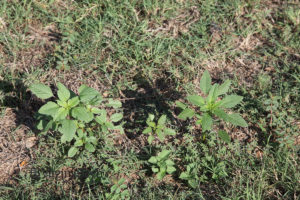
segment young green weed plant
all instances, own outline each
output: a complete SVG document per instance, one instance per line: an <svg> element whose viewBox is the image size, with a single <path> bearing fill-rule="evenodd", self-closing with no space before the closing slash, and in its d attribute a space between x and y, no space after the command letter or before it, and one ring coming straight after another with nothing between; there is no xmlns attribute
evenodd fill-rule
<svg viewBox="0 0 300 200"><path fill-rule="evenodd" d="M158 120L156 124L156 122L154 122L154 115L150 113L146 122L148 126L143 132L145 134L149 134L148 139L148 143L151 144L155 138L155 134L157 135L160 141L163 141L167 135L172 135L172 136L176 135L176 133L173 129L169 128L166 127L166 115L162 115Z"/></svg>
<svg viewBox="0 0 300 200"><path fill-rule="evenodd" d="M212 130L212 127L215 120L214 119L215 116L219 118L236 126L246 127L248 126L245 120L237 113L229 114L225 112L226 110L234 107L242 101L243 97L234 94L230 95L226 95L229 89L231 84L231 80L227 80L221 85L217 84L211 85L211 77L208 71L206 70L203 75L200 81L200 88L203 93L208 96L206 98L198 95L191 95L186 98L190 103L199 108L200 113L191 107L189 107L181 102L176 101L176 105L184 110L177 117L185 121L188 118L193 118L195 115L197 119L196 124L201 126L203 132L205 137L206 132ZM219 137L228 143L230 140L228 134L224 131L219 131ZM222 99L219 98L224 95Z"/></svg>
<svg viewBox="0 0 300 200"><path fill-rule="evenodd" d="M105 195L106 199L110 200L129 199L130 196L129 191L127 188L127 185L125 184L125 180L126 179L122 178L115 184L110 188L110 193L105 193Z"/></svg>
<svg viewBox="0 0 300 200"><path fill-rule="evenodd" d="M79 150L83 148L90 152L94 152L99 137L96 133L102 132L103 133L107 133L111 130L119 130L123 133L123 129L121 125L115 126L114 123L119 121L123 118L123 114L119 113L115 113L108 118L106 110L98 108L103 104L103 99L98 91L85 85L81 85L78 91L80 95L76 95L73 91L68 89L61 83L57 83L58 92L57 93L58 98L55 102L49 101L38 110L38 116L39 122L37 126L38 129L45 133L49 130L58 131L62 134L61 139L62 143L70 142L74 145L69 149L68 154L69 158L75 156ZM54 97L50 87L40 83L30 85L30 89L37 97L45 100ZM113 109L120 108L122 105L120 101L109 99L106 105L115 108Z"/></svg>
<svg viewBox="0 0 300 200"><path fill-rule="evenodd" d="M151 168L154 173L157 173L156 176L158 180L162 180L168 172L168 174L170 174L174 173L176 170L176 168L174 166L175 164L169 157L171 153L171 151L169 150L162 150L157 156L153 156L147 161L152 164L152 168Z"/></svg>

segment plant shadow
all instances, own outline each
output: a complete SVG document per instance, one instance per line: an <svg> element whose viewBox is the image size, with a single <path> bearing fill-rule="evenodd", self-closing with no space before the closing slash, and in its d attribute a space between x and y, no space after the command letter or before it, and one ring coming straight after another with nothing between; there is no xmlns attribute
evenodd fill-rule
<svg viewBox="0 0 300 200"><path fill-rule="evenodd" d="M175 90L175 80L173 80L168 72L164 72L163 75L165 77L157 79L153 82L152 82L140 73L136 74L133 79L137 86L136 90L124 90L121 92L125 95L125 100L123 104L124 112L124 118L126 122L124 126L126 135L130 139L134 139L139 136L145 127L147 118L149 114L154 114L156 121L161 115L165 114L170 120L176 124L179 121L174 116L172 112L172 107L171 103L183 96Z"/></svg>
<svg viewBox="0 0 300 200"><path fill-rule="evenodd" d="M18 80L16 80L11 82L5 81L0 81L0 95L1 93L0 102L0 107L3 108L9 108L13 110L15 118L15 122L16 126L22 125L22 124L29 128L35 133L37 133L37 129L36 131L35 126L36 123L34 119L34 116L37 111L41 106L43 104L42 100L40 100L32 95L30 91L28 91L28 88L24 85L22 81Z"/></svg>

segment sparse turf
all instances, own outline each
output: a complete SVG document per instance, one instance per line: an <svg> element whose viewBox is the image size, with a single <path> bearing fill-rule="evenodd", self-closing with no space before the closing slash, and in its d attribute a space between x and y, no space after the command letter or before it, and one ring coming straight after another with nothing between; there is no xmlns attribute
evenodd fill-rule
<svg viewBox="0 0 300 200"><path fill-rule="evenodd" d="M140 199L292 199L300 199L300 36L300 1L260 0L247 1L239 0L163 0L102 0L1 0L0 5L0 199L119 199L123 198ZM60 135L52 131L42 136L36 128L35 114L45 102L38 99L28 89L30 85L38 82L54 87L58 81L77 92L80 85L85 84L99 91L104 97L117 99L122 102L125 135L117 132L102 135L94 153L84 152L69 159L67 153L70 146L59 143ZM248 124L247 128L234 127L226 123L214 128L227 131L231 137L231 143L222 142L214 132L207 134L207 139L202 140L201 129L192 121L183 121L177 117L180 112L176 107L175 101L184 102L187 95L195 94L200 95L200 79L205 69L211 73L213 83L221 83L230 78L233 82L231 92L243 96L243 103L233 111L242 115ZM155 139L150 146L147 141L148 135L142 134L149 114L155 115L155 120L164 114L168 117L167 125L176 131L176 136L167 136L163 142ZM165 148L172 150L172 157L176 167L176 173L166 175L163 180L158 180L152 171L148 159ZM179 178L181 172L186 171L188 164L192 169L191 174L196 181L196 187L191 187L187 181ZM40 173L37 177L29 173L29 169L36 169ZM61 177L62 172L73 172L73 176ZM56 173L59 175L50 177L48 173Z"/></svg>

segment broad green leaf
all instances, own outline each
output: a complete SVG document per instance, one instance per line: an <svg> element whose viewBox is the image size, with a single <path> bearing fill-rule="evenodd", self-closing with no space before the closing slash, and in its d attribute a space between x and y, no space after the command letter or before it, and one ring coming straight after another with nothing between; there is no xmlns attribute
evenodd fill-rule
<svg viewBox="0 0 300 200"><path fill-rule="evenodd" d="M68 157L74 157L78 151L78 148L74 147L71 147L68 152Z"/></svg>
<svg viewBox="0 0 300 200"><path fill-rule="evenodd" d="M56 121L58 121L62 120L66 118L69 112L66 108L61 107L61 109L60 107L54 116L53 115L53 120Z"/></svg>
<svg viewBox="0 0 300 200"><path fill-rule="evenodd" d="M165 159L170 155L171 151L169 150L163 150L163 151L159 153L157 157L158 157L159 160L164 160Z"/></svg>
<svg viewBox="0 0 300 200"><path fill-rule="evenodd" d="M146 127L148 128L144 129L142 133L145 134L151 133L152 132L152 128L150 127Z"/></svg>
<svg viewBox="0 0 300 200"><path fill-rule="evenodd" d="M96 96L100 95L98 91L85 85L81 85L78 91L79 93L79 97L81 102L85 102L85 103L90 101L96 97Z"/></svg>
<svg viewBox="0 0 300 200"><path fill-rule="evenodd" d="M153 114L149 114L147 121L153 121L155 116Z"/></svg>
<svg viewBox="0 0 300 200"><path fill-rule="evenodd" d="M55 131L57 130L57 126L59 126L52 120L50 120L46 125L44 129L44 131L48 131L50 128Z"/></svg>
<svg viewBox="0 0 300 200"><path fill-rule="evenodd" d="M152 128L156 127L156 126L155 122L149 121L147 122L146 122L148 126L152 127Z"/></svg>
<svg viewBox="0 0 300 200"><path fill-rule="evenodd" d="M70 92L62 83L58 82L57 85L58 90L57 93L58 96L61 101L67 101L70 97Z"/></svg>
<svg viewBox="0 0 300 200"><path fill-rule="evenodd" d="M234 95L229 95L225 97L219 102L218 101L218 106L226 108L232 108L241 102L243 98L242 96Z"/></svg>
<svg viewBox="0 0 300 200"><path fill-rule="evenodd" d="M157 172L157 178L158 180L162 180L166 174L166 170L162 171L161 170L158 174Z"/></svg>
<svg viewBox="0 0 300 200"><path fill-rule="evenodd" d="M38 113L51 116L54 117L54 116L58 111L60 107L56 103L52 102L48 102L48 103L42 106L38 111Z"/></svg>
<svg viewBox="0 0 300 200"><path fill-rule="evenodd" d="M36 127L37 127L38 130L43 130L46 126L48 122L48 121L41 119L43 120L39 120L39 121Z"/></svg>
<svg viewBox="0 0 300 200"><path fill-rule="evenodd" d="M102 110L98 108L93 107L92 109L91 107L91 112L95 114L101 114L102 112Z"/></svg>
<svg viewBox="0 0 300 200"><path fill-rule="evenodd" d="M79 139L80 140L76 140L76 143L75 141L74 146L78 147L83 145L83 140Z"/></svg>
<svg viewBox="0 0 300 200"><path fill-rule="evenodd" d="M172 166L167 166L167 170L166 170L168 174L171 174L175 172L176 170L176 168Z"/></svg>
<svg viewBox="0 0 300 200"><path fill-rule="evenodd" d="M166 115L162 115L159 119L157 123L159 124L157 125L164 125L166 121Z"/></svg>
<svg viewBox="0 0 300 200"><path fill-rule="evenodd" d="M197 186L197 181L193 179L189 180L188 179L188 183L192 188L196 188Z"/></svg>
<svg viewBox="0 0 300 200"><path fill-rule="evenodd" d="M159 169L155 167L153 167L151 168L154 173L155 173L159 172Z"/></svg>
<svg viewBox="0 0 300 200"><path fill-rule="evenodd" d="M110 118L112 122L116 122L120 121L123 117L123 114L119 113L116 113L112 115L111 116Z"/></svg>
<svg viewBox="0 0 300 200"><path fill-rule="evenodd" d="M217 96L219 96L227 93L231 84L231 81L230 80L226 80L223 84L219 86L217 92Z"/></svg>
<svg viewBox="0 0 300 200"><path fill-rule="evenodd" d="M186 120L188 118L192 118L194 115L194 110L190 109L191 108L187 108L183 110L178 116L179 119Z"/></svg>
<svg viewBox="0 0 300 200"><path fill-rule="evenodd" d="M160 141L163 141L165 139L165 135L163 133L161 129L157 129L156 132L157 135Z"/></svg>
<svg viewBox="0 0 300 200"><path fill-rule="evenodd" d="M114 129L114 126L112 122L105 122L105 125L110 129Z"/></svg>
<svg viewBox="0 0 300 200"><path fill-rule="evenodd" d="M167 166L172 166L176 164L171 160L169 159L167 160L165 161L167 162L165 162Z"/></svg>
<svg viewBox="0 0 300 200"><path fill-rule="evenodd" d="M168 128L167 128L163 131L168 135L172 135L172 136L176 135L176 134L175 130Z"/></svg>
<svg viewBox="0 0 300 200"><path fill-rule="evenodd" d="M40 83L38 84L32 84L29 88L33 94L34 94L39 98L43 99L47 99L53 96L53 94L50 87Z"/></svg>
<svg viewBox="0 0 300 200"><path fill-rule="evenodd" d="M184 110L187 106L181 102L180 101L176 101L175 104L180 108Z"/></svg>
<svg viewBox="0 0 300 200"><path fill-rule="evenodd" d="M79 138L83 138L84 137L84 133L83 129L77 129L77 133Z"/></svg>
<svg viewBox="0 0 300 200"><path fill-rule="evenodd" d="M90 105L99 106L103 100L103 97L99 94L97 95L91 100L89 102Z"/></svg>
<svg viewBox="0 0 300 200"><path fill-rule="evenodd" d="M147 140L149 144L153 144L152 143L155 138L153 135L150 135Z"/></svg>
<svg viewBox="0 0 300 200"><path fill-rule="evenodd" d="M205 72L204 72L200 81L200 88L204 94L208 94L209 91L211 87L211 78L209 73L206 69Z"/></svg>
<svg viewBox="0 0 300 200"><path fill-rule="evenodd" d="M156 164L157 162L157 158L153 156L147 161L153 164Z"/></svg>
<svg viewBox="0 0 300 200"><path fill-rule="evenodd" d="M122 107L122 103L121 102L117 100L109 99L108 105L107 103L106 105L114 108L118 108Z"/></svg>
<svg viewBox="0 0 300 200"><path fill-rule="evenodd" d="M202 128L203 132L208 131L206 130L211 130L213 122L213 120L209 114L207 113L206 112L203 116L201 123L202 124Z"/></svg>
<svg viewBox="0 0 300 200"><path fill-rule="evenodd" d="M72 108L78 105L80 101L79 102L79 97L75 96L77 97L74 97L68 100L67 105L68 103L68 107L69 106Z"/></svg>
<svg viewBox="0 0 300 200"><path fill-rule="evenodd" d="M202 121L202 119L200 119L196 121L196 125L201 125Z"/></svg>
<svg viewBox="0 0 300 200"><path fill-rule="evenodd" d="M228 117L228 122L230 122L234 125L243 127L247 127L248 125L246 122L239 114L235 113L233 114L229 114Z"/></svg>
<svg viewBox="0 0 300 200"><path fill-rule="evenodd" d="M79 120L83 121L87 123L93 120L94 118L94 117L93 113L89 112L88 111L85 107L76 107L72 109L71 112L72 117L73 117Z"/></svg>
<svg viewBox="0 0 300 200"><path fill-rule="evenodd" d="M62 134L61 141L62 143L69 142L74 138L76 130L76 124L74 120L67 120L67 119L62 121L62 126L60 127L60 131L63 135Z"/></svg>
<svg viewBox="0 0 300 200"><path fill-rule="evenodd" d="M181 179L185 180L189 180L191 178L190 174L186 172L182 172L179 177Z"/></svg>
<svg viewBox="0 0 300 200"><path fill-rule="evenodd" d="M217 92L219 85L217 84L215 84L210 88L209 93L207 98L207 102L214 102L217 98Z"/></svg>
<svg viewBox="0 0 300 200"><path fill-rule="evenodd" d="M86 143L85 145L85 149L86 149L90 152L94 152L95 150L94 144L93 146L91 143Z"/></svg>
<svg viewBox="0 0 300 200"><path fill-rule="evenodd" d="M106 110L102 109L100 115L99 115L94 119L100 124L102 124L106 122L107 120L107 114Z"/></svg>
<svg viewBox="0 0 300 200"><path fill-rule="evenodd" d="M188 101L197 106L201 106L205 104L205 101L203 97L196 95L190 95L192 96L188 96L187 99Z"/></svg>
<svg viewBox="0 0 300 200"><path fill-rule="evenodd" d="M218 109L213 110L213 113L217 116L225 121L228 121L228 117L229 119L228 115L224 110L220 109L216 108Z"/></svg>
<svg viewBox="0 0 300 200"><path fill-rule="evenodd" d="M218 134L219 136L224 142L229 143L230 143L230 137L227 132L220 130L222 131L218 131Z"/></svg>
<svg viewBox="0 0 300 200"><path fill-rule="evenodd" d="M96 145L97 143L97 138L93 136L91 136L87 138L86 141Z"/></svg>
<svg viewBox="0 0 300 200"><path fill-rule="evenodd" d="M68 107L68 103L65 101L57 100L57 104L61 106L62 107L67 108Z"/></svg>

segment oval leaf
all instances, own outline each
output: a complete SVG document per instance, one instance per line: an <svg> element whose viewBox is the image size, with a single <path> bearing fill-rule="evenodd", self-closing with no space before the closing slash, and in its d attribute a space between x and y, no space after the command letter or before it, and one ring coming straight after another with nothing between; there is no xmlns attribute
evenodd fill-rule
<svg viewBox="0 0 300 200"><path fill-rule="evenodd" d="M48 103L42 106L38 111L38 113L51 116L54 117L55 115L58 111L60 107L55 103L53 102L48 102Z"/></svg>
<svg viewBox="0 0 300 200"><path fill-rule="evenodd" d="M33 94L34 94L39 98L43 99L47 99L53 96L53 94L50 87L40 83L36 84L32 84L29 88Z"/></svg>
<svg viewBox="0 0 300 200"><path fill-rule="evenodd" d="M88 111L85 107L75 107L77 108L73 108L71 112L72 116L73 117L79 120L83 121L87 123L93 120L94 116L93 113L89 112Z"/></svg>
<svg viewBox="0 0 300 200"><path fill-rule="evenodd" d="M167 128L164 130L165 134L175 136L173 135L177 135L176 134L175 130L168 128Z"/></svg>
<svg viewBox="0 0 300 200"><path fill-rule="evenodd" d="M152 132L152 128L150 127L146 127L148 128L144 129L142 133L145 134L151 133Z"/></svg>
<svg viewBox="0 0 300 200"><path fill-rule="evenodd" d="M230 143L230 136L226 133L228 132L223 131L219 131L218 134L219 136L224 142L229 143Z"/></svg>
<svg viewBox="0 0 300 200"><path fill-rule="evenodd" d="M68 152L68 157L74 157L78 151L78 148L74 147L71 147Z"/></svg>
<svg viewBox="0 0 300 200"><path fill-rule="evenodd" d="M67 102L68 106L70 106L72 108L78 105L79 103L79 99L76 95L76 97L74 97L67 101L69 102Z"/></svg>
<svg viewBox="0 0 300 200"><path fill-rule="evenodd" d="M205 102L204 98L200 97L202 96L194 95L190 95L192 96L188 96L187 99L188 101L197 106L201 106L205 104Z"/></svg>
<svg viewBox="0 0 300 200"><path fill-rule="evenodd" d="M158 154L158 159L160 160L164 160L165 159L170 155L171 151L169 150L164 150Z"/></svg>
<svg viewBox="0 0 300 200"><path fill-rule="evenodd" d="M167 173L170 174L174 173L176 170L176 168L172 166L167 166Z"/></svg>
<svg viewBox="0 0 300 200"><path fill-rule="evenodd" d="M149 144L152 144L153 140L155 139L153 135L150 135L147 140Z"/></svg>
<svg viewBox="0 0 300 200"><path fill-rule="evenodd" d="M183 110L178 116L179 119L186 120L188 118L190 118L194 116L194 111L192 109L188 108L187 108Z"/></svg>
<svg viewBox="0 0 300 200"><path fill-rule="evenodd" d="M159 119L158 121L158 125L164 125L166 121L166 115L162 115Z"/></svg>
<svg viewBox="0 0 300 200"><path fill-rule="evenodd" d="M70 92L62 83L58 82L57 85L58 90L57 93L58 96L61 101L67 101L70 97Z"/></svg>
<svg viewBox="0 0 300 200"><path fill-rule="evenodd" d="M186 105L179 101L176 101L175 103L179 108L184 109L187 107Z"/></svg>
<svg viewBox="0 0 300 200"><path fill-rule="evenodd" d="M112 122L116 122L120 121L123 117L123 114L119 113L114 113L116 114L113 114L110 118Z"/></svg>
<svg viewBox="0 0 300 200"><path fill-rule="evenodd" d="M91 143L86 143L85 145L85 149L86 149L90 152L94 152L95 150L94 144L93 146Z"/></svg>
<svg viewBox="0 0 300 200"><path fill-rule="evenodd" d="M114 108L118 108L122 107L122 103L121 102L117 100L109 99L108 105L107 103L106 105Z"/></svg>
<svg viewBox="0 0 300 200"><path fill-rule="evenodd" d="M244 127L248 127L248 124L247 123L239 114L235 113L233 114L229 114L228 117L228 122L230 122L234 125Z"/></svg>
<svg viewBox="0 0 300 200"><path fill-rule="evenodd" d="M67 141L69 142L74 138L76 130L76 124L74 120L63 120L62 123L62 125L60 129L59 129L62 134L63 134L61 138L62 143L65 143Z"/></svg>
<svg viewBox="0 0 300 200"><path fill-rule="evenodd" d="M83 102L88 102L95 98L96 97L100 95L98 91L85 85L81 85L79 89L78 89L80 101Z"/></svg>
<svg viewBox="0 0 300 200"><path fill-rule="evenodd" d="M206 69L205 72L204 72L200 81L200 88L204 94L208 94L209 91L211 87L211 78L209 73Z"/></svg>
<svg viewBox="0 0 300 200"><path fill-rule="evenodd" d="M202 128L203 132L208 131L206 130L211 130L213 122L213 120L211 116L209 114L205 113L203 116L201 123L202 124Z"/></svg>
<svg viewBox="0 0 300 200"><path fill-rule="evenodd" d="M234 95L229 95L227 96L219 102L218 103L219 106L226 108L232 108L241 102L243 98L242 96Z"/></svg>
<svg viewBox="0 0 300 200"><path fill-rule="evenodd" d="M60 107L54 116L53 115L53 120L56 121L62 120L65 119L68 114L68 110L64 108Z"/></svg>
<svg viewBox="0 0 300 200"><path fill-rule="evenodd" d="M231 81L230 80L226 80L222 85L220 85L217 91L217 96L219 96L227 93L231 84Z"/></svg>

